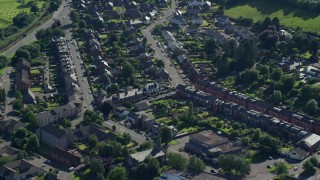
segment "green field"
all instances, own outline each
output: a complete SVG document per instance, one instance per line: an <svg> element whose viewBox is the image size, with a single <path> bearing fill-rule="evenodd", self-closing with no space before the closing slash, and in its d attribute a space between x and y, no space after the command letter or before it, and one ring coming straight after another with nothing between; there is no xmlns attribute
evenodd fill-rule
<svg viewBox="0 0 320 180"><path fill-rule="evenodd" d="M233 18L237 18L241 16L247 18L251 18L255 21L262 20L268 16L272 18L277 16L279 19L281 24L287 27L294 28L300 26L305 32L312 32L320 34L320 12L318 13L306 12L308 11L293 9L295 8L288 7L282 4L278 4L271 2L260 0L249 0L249 1L237 4L231 7L226 8L225 14Z"/></svg>
<svg viewBox="0 0 320 180"><path fill-rule="evenodd" d="M0 0L0 28L4 27L12 23L12 18L14 17L18 14L22 12L30 12L30 9L32 5L37 4L40 9L42 8L45 1L33 0L25 0L23 4L18 3L18 1L16 0Z"/></svg>

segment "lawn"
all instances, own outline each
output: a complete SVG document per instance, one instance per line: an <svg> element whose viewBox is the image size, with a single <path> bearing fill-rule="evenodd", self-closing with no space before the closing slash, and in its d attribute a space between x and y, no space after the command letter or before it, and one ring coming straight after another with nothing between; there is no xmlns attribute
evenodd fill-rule
<svg viewBox="0 0 320 180"><path fill-rule="evenodd" d="M247 18L251 18L255 21L262 20L268 16L272 18L277 16L279 19L281 24L287 27L294 28L300 26L304 31L311 32L315 32L320 33L320 15L316 13L304 11L305 10L299 10L280 4L274 2L270 2L262 0L251 0L229 7L225 10L225 14L233 18L237 18L241 16Z"/></svg>
<svg viewBox="0 0 320 180"><path fill-rule="evenodd" d="M195 126L196 127L183 128L181 131L180 130L178 134L187 133L195 132L199 130L199 127Z"/></svg>
<svg viewBox="0 0 320 180"><path fill-rule="evenodd" d="M31 74L37 75L35 74L40 74L40 73L39 69L31 69Z"/></svg>
<svg viewBox="0 0 320 180"><path fill-rule="evenodd" d="M48 106L45 110L46 110L46 111L54 108L59 106L59 103L55 102L49 102L51 101L47 102Z"/></svg>
<svg viewBox="0 0 320 180"><path fill-rule="evenodd" d="M175 140L171 140L168 144L169 145L175 145L179 143Z"/></svg>
<svg viewBox="0 0 320 180"><path fill-rule="evenodd" d="M41 92L41 87L32 87L31 90L33 93L37 92Z"/></svg>
<svg viewBox="0 0 320 180"><path fill-rule="evenodd" d="M88 147L86 145L82 144L78 144L77 147L79 150L83 151Z"/></svg>
<svg viewBox="0 0 320 180"><path fill-rule="evenodd" d="M30 8L33 4L37 4L39 8L42 8L45 1L26 0L25 1L25 3L21 5L16 1L18 0L0 0L0 28L4 27L12 23L12 18L14 17L18 14L22 12L30 12Z"/></svg>

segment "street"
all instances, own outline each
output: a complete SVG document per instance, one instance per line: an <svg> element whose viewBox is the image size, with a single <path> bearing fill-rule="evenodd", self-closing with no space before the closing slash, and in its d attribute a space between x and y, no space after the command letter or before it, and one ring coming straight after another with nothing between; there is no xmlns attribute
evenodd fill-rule
<svg viewBox="0 0 320 180"><path fill-rule="evenodd" d="M176 11L177 6L175 1L173 0L171 2L171 8L170 8L165 11L164 10L164 15L159 19L144 29L142 30L142 34L146 39L150 47L154 49L156 54L156 58L164 61L164 67L170 75L170 82L173 87L175 87L180 84L184 85L186 84L181 76L178 72L174 65L172 64L171 60L167 56L165 50L162 46L157 46L158 41L155 36L152 35L151 32L156 25L160 25L168 21L169 21L171 13L175 11Z"/></svg>

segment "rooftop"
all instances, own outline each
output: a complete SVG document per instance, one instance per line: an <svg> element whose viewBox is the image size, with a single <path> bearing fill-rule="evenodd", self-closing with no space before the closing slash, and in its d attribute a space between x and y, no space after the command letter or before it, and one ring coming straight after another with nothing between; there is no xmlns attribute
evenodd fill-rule
<svg viewBox="0 0 320 180"><path fill-rule="evenodd" d="M227 138L220 136L209 130L208 131L204 131L191 135L190 138L192 138L196 140L201 142L207 146L213 146L226 143L229 141Z"/></svg>

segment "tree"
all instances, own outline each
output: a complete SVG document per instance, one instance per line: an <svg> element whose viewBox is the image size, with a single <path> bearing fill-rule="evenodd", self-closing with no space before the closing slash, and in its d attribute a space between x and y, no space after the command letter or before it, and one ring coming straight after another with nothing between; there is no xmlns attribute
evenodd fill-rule
<svg viewBox="0 0 320 180"><path fill-rule="evenodd" d="M128 78L132 81L135 76L135 71L136 71L134 67L130 62L126 61L124 64L122 72L123 76L123 77L127 79Z"/></svg>
<svg viewBox="0 0 320 180"><path fill-rule="evenodd" d="M276 167L276 171L275 169L277 175L283 174L287 174L288 172L288 168L286 164L282 162L275 162L274 165Z"/></svg>
<svg viewBox="0 0 320 180"><path fill-rule="evenodd" d="M249 174L251 170L250 165L250 164L243 156L235 155L220 155L218 158L218 163L225 173L230 173L242 176Z"/></svg>
<svg viewBox="0 0 320 180"><path fill-rule="evenodd" d="M90 135L89 139L88 140L88 144L90 148L95 148L98 142L98 139L96 135Z"/></svg>
<svg viewBox="0 0 320 180"><path fill-rule="evenodd" d="M31 135L28 140L26 145L28 150L35 150L40 147L39 141L36 135Z"/></svg>
<svg viewBox="0 0 320 180"><path fill-rule="evenodd" d="M70 15L69 15L73 22L75 23L79 22L80 18L80 16L75 10L71 10L70 13Z"/></svg>
<svg viewBox="0 0 320 180"><path fill-rule="evenodd" d="M168 156L167 163L170 167L176 170L182 171L186 169L187 167L188 159L183 156L180 154L174 153L170 153Z"/></svg>
<svg viewBox="0 0 320 180"><path fill-rule="evenodd" d="M130 133L125 132L121 135L117 136L117 139L116 140L122 144L125 145L129 144L131 141L131 137Z"/></svg>
<svg viewBox="0 0 320 180"><path fill-rule="evenodd" d="M164 126L161 131L161 141L166 144L168 144L173 138L172 130L167 126Z"/></svg>
<svg viewBox="0 0 320 180"><path fill-rule="evenodd" d="M106 179L111 180L126 180L128 179L128 175L125 168L121 166L120 167L116 167L111 170L108 175L108 178Z"/></svg>
<svg viewBox="0 0 320 180"><path fill-rule="evenodd" d="M206 166L202 160L194 156L191 156L189 159L188 168L195 171L200 172L204 171Z"/></svg>
<svg viewBox="0 0 320 180"><path fill-rule="evenodd" d="M272 72L271 77L273 80L278 81L282 78L283 73L282 69L278 68L275 68Z"/></svg>
<svg viewBox="0 0 320 180"><path fill-rule="evenodd" d="M313 39L310 44L309 50L312 54L316 55L319 49L320 44L318 40L317 39Z"/></svg>
<svg viewBox="0 0 320 180"><path fill-rule="evenodd" d="M103 174L105 173L105 169L103 163L104 162L100 159L95 159L97 160L91 161L91 167L90 165L91 173L94 175L96 175L100 173Z"/></svg>
<svg viewBox="0 0 320 180"><path fill-rule="evenodd" d="M319 108L318 106L318 102L314 99L310 99L307 103L305 107L305 110L304 111L312 115L315 115L317 112Z"/></svg>
<svg viewBox="0 0 320 180"><path fill-rule="evenodd" d="M248 146L250 142L250 138L246 136L247 137L243 137L241 140L241 144L244 146Z"/></svg>
<svg viewBox="0 0 320 180"><path fill-rule="evenodd" d="M219 46L217 42L213 39L209 39L211 40L206 40L204 46L205 52L208 54L214 54L216 50L217 50Z"/></svg>
<svg viewBox="0 0 320 180"><path fill-rule="evenodd" d="M309 160L311 159L306 160L303 164L303 168L305 173L308 174L314 174L315 172L315 168L314 164Z"/></svg>
<svg viewBox="0 0 320 180"><path fill-rule="evenodd" d="M20 129L17 129L14 135L15 138L23 139L27 137L28 133L27 129L23 128L18 128Z"/></svg>
<svg viewBox="0 0 320 180"><path fill-rule="evenodd" d="M282 98L282 94L281 91L274 91L274 92L271 98L272 102L277 104L277 103L281 102Z"/></svg>
<svg viewBox="0 0 320 180"><path fill-rule="evenodd" d="M261 65L258 69L259 70L259 74L260 74L265 78L269 76L270 72L269 71L269 67L265 65Z"/></svg>
<svg viewBox="0 0 320 180"><path fill-rule="evenodd" d="M262 135L259 142L259 147L260 152L266 155L277 155L280 151L281 145L280 147L280 142L279 140L274 138L269 135Z"/></svg>
<svg viewBox="0 0 320 180"><path fill-rule="evenodd" d="M219 58L216 63L216 66L218 75L219 75L223 76L228 74L230 70L230 65L231 59L226 57L221 57L223 58Z"/></svg>
<svg viewBox="0 0 320 180"><path fill-rule="evenodd" d="M62 122L62 126L65 128L70 128L71 126L71 121L69 119L65 118L64 118Z"/></svg>
<svg viewBox="0 0 320 180"><path fill-rule="evenodd" d="M14 25L18 27L18 28L22 28L30 24L33 20L33 16L30 15L32 14L28 14L24 12L22 13L20 13L12 19Z"/></svg>
<svg viewBox="0 0 320 180"><path fill-rule="evenodd" d="M35 13L39 12L39 7L37 5L33 5L30 9L31 12Z"/></svg>
<svg viewBox="0 0 320 180"><path fill-rule="evenodd" d="M319 166L319 162L317 158L316 157L312 157L311 156L310 161L315 167L318 167Z"/></svg>
<svg viewBox="0 0 320 180"><path fill-rule="evenodd" d="M84 122L88 123L92 123L93 121L93 123L102 124L102 123L104 120L104 119L99 112L92 111L90 110L86 110L84 114Z"/></svg>
<svg viewBox="0 0 320 180"><path fill-rule="evenodd" d="M3 55L0 55L0 68L4 68L8 63L9 61L7 57Z"/></svg>
<svg viewBox="0 0 320 180"><path fill-rule="evenodd" d="M236 53L238 45L237 41L234 39L230 39L227 44L227 50L226 50L229 57L234 57Z"/></svg>
<svg viewBox="0 0 320 180"><path fill-rule="evenodd" d="M160 165L157 159L153 157L149 157L151 156L147 157L145 161L147 165L147 169L146 174L147 179L154 179L154 178L159 176L160 174Z"/></svg>
<svg viewBox="0 0 320 180"><path fill-rule="evenodd" d="M190 125L191 123L192 125L193 117L193 102L191 101L189 102L188 103L188 113L187 117Z"/></svg>
<svg viewBox="0 0 320 180"><path fill-rule="evenodd" d="M239 70L240 71L246 69L244 68L249 68L253 66L254 64L257 52L257 48L253 41L247 39L242 41L238 49L237 50L235 58L236 58L237 70Z"/></svg>
<svg viewBox="0 0 320 180"><path fill-rule="evenodd" d="M141 163L137 166L133 168L133 178L136 180L140 180L142 176L143 177L147 177L145 176L147 171L148 171L148 165L144 162L142 163ZM145 179L148 180L150 179Z"/></svg>
<svg viewBox="0 0 320 180"><path fill-rule="evenodd" d="M282 77L281 80L283 84L282 90L285 92L289 92L294 86L295 80L293 76L291 75L286 75Z"/></svg>

